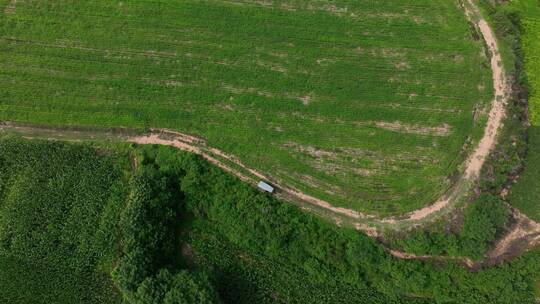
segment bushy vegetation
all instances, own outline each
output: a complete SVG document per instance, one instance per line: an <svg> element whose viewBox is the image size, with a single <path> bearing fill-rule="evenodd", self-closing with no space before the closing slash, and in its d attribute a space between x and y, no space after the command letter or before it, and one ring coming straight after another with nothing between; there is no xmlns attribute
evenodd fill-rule
<svg viewBox="0 0 540 304"><path fill-rule="evenodd" d="M0 141L0 303L118 303L117 293L108 277L116 254L117 231L115 214L123 205L123 195L120 183L122 178L120 170L113 164L113 157L100 155L93 149L85 146L50 143L38 141L34 142L10 139Z"/></svg>
<svg viewBox="0 0 540 304"><path fill-rule="evenodd" d="M179 210L182 206L179 188L180 180L176 174L166 175L155 169L151 164L146 166L143 161L143 166L132 179L130 187L131 191L126 209L123 213L120 227L122 232L122 257L112 275L128 303L146 304L154 303L175 304L202 303L218 303L218 297L207 277L201 273L192 274L186 271L172 273L168 268L174 269L177 246L177 227L180 221Z"/></svg>
<svg viewBox="0 0 540 304"><path fill-rule="evenodd" d="M416 0L410 3L399 0L388 0L383 2L339 0L330 1L298 0L272 1L182 1L102 0L86 1L56 0L52 1L16 1L13 13L0 15L0 100L0 119L53 124L140 127L166 127L205 137L210 144L238 157L251 166L267 173L276 179L344 207L382 214L397 214L416 209L432 202L450 187L448 179L466 156L462 148L468 137L481 132L483 119L474 120L471 112L482 113L492 94L489 66L481 51L481 41L474 40L464 14L453 0Z"/></svg>
<svg viewBox="0 0 540 304"><path fill-rule="evenodd" d="M184 270L173 274L168 269L161 269L155 277L146 277L139 286L137 292L134 296L134 303L139 303L144 304L148 303L165 304L189 304L193 303L202 304L210 304L221 303L218 295L208 277L202 273L192 273Z"/></svg>
<svg viewBox="0 0 540 304"><path fill-rule="evenodd" d="M483 4L497 28L498 35L509 47L511 51L505 59L513 63L514 87L515 97L510 109L511 114L505 123L505 129L500 140L502 143L497 149L494 160L487 168L489 172L483 178L483 188L489 190L498 192L508 185L508 176L515 178L519 177L516 184L511 186L508 201L531 218L536 220L540 220L539 188L538 149L540 133L538 129L538 101L539 81L538 57L540 46L538 36L540 32L540 5L537 1L529 0L495 3L485 0ZM530 128L524 127L527 123L531 124Z"/></svg>
<svg viewBox="0 0 540 304"><path fill-rule="evenodd" d="M121 243L123 255L113 275L117 283L130 299L144 279L155 274L162 266L172 263L168 259L174 256L175 234L174 227L177 220L176 203L173 199L174 187L153 171L149 169L145 169L133 177L130 186L130 193L127 206L122 215L121 225L122 239Z"/></svg>
<svg viewBox="0 0 540 304"><path fill-rule="evenodd" d="M536 221L540 221L540 153L539 149L540 141L540 57L540 39L538 39L540 32L540 5L537 1L529 0L523 1L516 1L504 6L506 11L514 17L515 24L518 26L522 39L522 49L524 56L524 83L529 93L528 100L528 106L530 122L531 126L527 132L528 138L528 145L527 156L524 163L524 169L519 178L516 184L512 186L509 196L509 201L517 208Z"/></svg>
<svg viewBox="0 0 540 304"><path fill-rule="evenodd" d="M540 270L538 265L539 251L533 251L509 264L472 273L460 266L452 263L438 265L417 261L398 260L388 255L376 241L354 230L338 227L260 192L193 155L169 148L146 146L126 149L138 159L132 167L137 169L127 183L110 164L110 156L96 154L94 150L76 145L11 140L2 142L3 155L1 165L3 175L1 209L3 215L12 201L14 191L24 166L19 165L15 171L8 163L22 164L26 158L37 171L35 181L43 181L40 191L28 180L23 184L33 191L21 196L36 207L20 213L40 217L49 224L36 231L30 223L37 223L29 216L10 215L1 219L13 223L17 219L22 219L19 235L37 240L36 248L28 245L29 253L18 251L5 252L14 237L6 225L1 225L0 294L11 303L90 303L117 302L118 298L110 281L100 271L112 272L112 278L126 302L133 303L435 303L534 303L534 279ZM61 236L54 251L40 253L38 249L57 237L56 228L68 225L69 221L53 220L61 207L79 222L78 231ZM99 199L100 203L85 198L85 212L93 211L91 216L77 209L79 205L66 204L62 198L74 198L65 193L84 196L86 192ZM494 216L481 223L465 225L464 233L478 235L478 225L485 226L499 218ZM64 247L75 239L78 244L88 244L89 240L100 240L87 247L95 249L65 251ZM470 217L481 218L487 211L479 204ZM35 263L42 260L57 262L63 258L66 262L62 264ZM18 281L33 289L19 292ZM485 197L493 209L498 203L490 197ZM77 175L77 184L65 176ZM72 252L87 252L74 259ZM92 218L102 219L87 227ZM41 197L50 204L37 204ZM71 165L64 168L62 158ZM123 187L114 186L121 179ZM61 178L65 183L55 183Z"/></svg>
<svg viewBox="0 0 540 304"><path fill-rule="evenodd" d="M340 228L262 194L195 157L166 148L146 148L147 161L160 168L183 171L181 186L185 201L186 212L196 214L192 222L183 228L183 237L193 252L187 256L194 260L194 268L213 274L216 287L224 303L273 303L277 302L310 303L377 303L408 302L503 303L534 303L534 291L533 280L539 270L536 262L539 252L534 251L510 264L473 273L456 264L434 265L417 261L398 260L388 255L374 240L350 229ZM463 233L486 238L480 234L494 231L479 232L479 226L502 220L504 209L500 209L501 213L488 217L485 222L468 224ZM479 208L469 211L476 217L483 215L488 207L497 208L498 200L485 196L493 205L478 204Z"/></svg>
<svg viewBox="0 0 540 304"><path fill-rule="evenodd" d="M509 202L532 219L540 222L540 127L530 127L528 131L528 147L527 156L525 160L525 167L516 184L512 185L512 187L508 197Z"/></svg>
<svg viewBox="0 0 540 304"><path fill-rule="evenodd" d="M453 231L452 224L438 222L435 226L427 229L424 227L410 234L405 238L401 238L398 234L392 242L407 252L423 255L456 256L469 257L475 259L481 259L493 241L499 237L506 227L509 219L509 212L503 201L499 198L491 194L483 194L478 199L465 209L461 226L457 228L459 231Z"/></svg>

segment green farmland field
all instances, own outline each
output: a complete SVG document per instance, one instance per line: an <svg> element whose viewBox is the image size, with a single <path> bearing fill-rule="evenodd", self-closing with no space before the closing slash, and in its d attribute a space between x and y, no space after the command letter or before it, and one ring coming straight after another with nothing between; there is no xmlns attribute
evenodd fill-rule
<svg viewBox="0 0 540 304"><path fill-rule="evenodd" d="M25 0L21 1L1 1L0 24L0 120L8 120L61 125L160 127L178 130L206 138L209 144L237 156L248 165L266 173L275 179L340 206L381 214L396 214L413 210L431 202L450 187L450 178L464 158L463 145L482 128L481 114L492 97L491 74L482 48L456 1L441 0L331 1L199 1L191 0L151 1L62 0L48 1Z"/></svg>
<svg viewBox="0 0 540 304"><path fill-rule="evenodd" d="M529 94L529 114L531 126L528 133L529 137L527 157L524 166L524 171L521 175L516 185L512 187L509 198L510 202L534 220L540 221L540 37L540 2L533 0L524 0L510 4L511 8L517 10L521 18L522 30L522 41Z"/></svg>
<svg viewBox="0 0 540 304"><path fill-rule="evenodd" d="M530 117L532 125L536 126L540 126L540 38L540 4L538 1L530 0L524 0L512 3L512 7L518 11L520 15L523 33L522 38L522 42L525 59L525 68L527 76L528 87L530 95L529 97Z"/></svg>
<svg viewBox="0 0 540 304"><path fill-rule="evenodd" d="M18 304L80 303L97 304L120 303L120 297L109 276L117 255L116 251L117 235L115 228L117 210L123 207L123 193L119 185L122 181L119 166L113 163L117 158L97 152L90 147L55 143L8 140L1 138L0 143L0 302Z"/></svg>

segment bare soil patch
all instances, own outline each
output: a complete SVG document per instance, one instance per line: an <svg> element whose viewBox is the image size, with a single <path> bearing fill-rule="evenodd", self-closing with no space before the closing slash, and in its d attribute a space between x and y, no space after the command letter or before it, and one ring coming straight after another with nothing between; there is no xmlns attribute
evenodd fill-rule
<svg viewBox="0 0 540 304"><path fill-rule="evenodd" d="M7 15L14 14L16 9L16 5L18 0L11 0L5 8L3 13Z"/></svg>
<svg viewBox="0 0 540 304"><path fill-rule="evenodd" d="M451 127L446 124L440 126L434 127L427 126L406 124L398 121L390 122L378 121L374 122L375 126L382 129L399 132L411 134L425 135L442 136L447 136L451 134Z"/></svg>
<svg viewBox="0 0 540 304"><path fill-rule="evenodd" d="M490 251L486 255L486 259L482 266L493 266L512 259L533 248L540 245L540 224L533 221L517 210L512 208L512 215L515 223L507 233L502 238L498 240Z"/></svg>

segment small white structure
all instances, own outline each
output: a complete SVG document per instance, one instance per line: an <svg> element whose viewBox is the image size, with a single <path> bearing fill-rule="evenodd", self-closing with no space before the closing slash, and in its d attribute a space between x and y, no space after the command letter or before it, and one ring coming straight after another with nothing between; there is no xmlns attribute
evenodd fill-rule
<svg viewBox="0 0 540 304"><path fill-rule="evenodd" d="M260 181L258 184L258 188L264 191L269 193L273 193L274 191L274 187L273 187L267 183L263 181Z"/></svg>

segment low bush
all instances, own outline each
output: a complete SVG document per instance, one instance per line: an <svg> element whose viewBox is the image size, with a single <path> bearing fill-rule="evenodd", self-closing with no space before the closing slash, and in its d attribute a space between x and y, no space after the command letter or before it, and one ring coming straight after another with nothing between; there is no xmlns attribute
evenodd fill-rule
<svg viewBox="0 0 540 304"><path fill-rule="evenodd" d="M481 259L486 252L493 241L504 231L509 219L509 212L504 202L499 198L490 194L483 194L478 199L465 209L463 217L463 223L459 232L446 231L441 223L427 229L423 228L412 233L404 238L397 236L392 240L393 244L408 252L420 255L438 255L461 256L469 257L475 259Z"/></svg>

